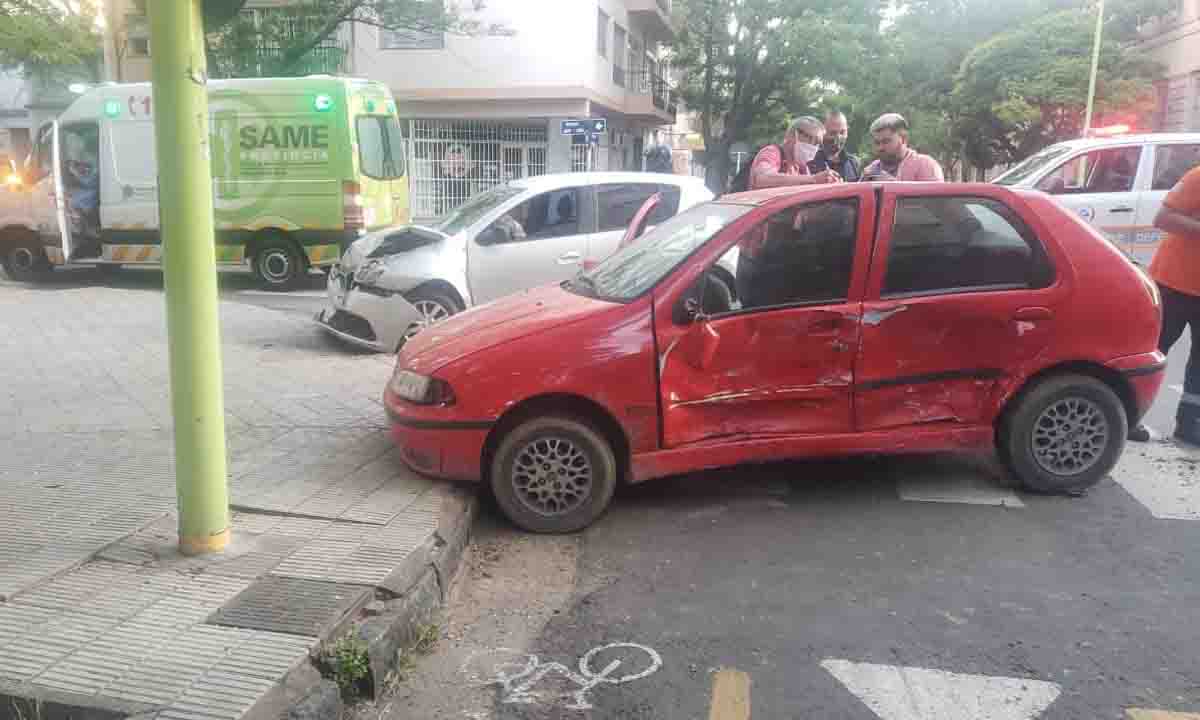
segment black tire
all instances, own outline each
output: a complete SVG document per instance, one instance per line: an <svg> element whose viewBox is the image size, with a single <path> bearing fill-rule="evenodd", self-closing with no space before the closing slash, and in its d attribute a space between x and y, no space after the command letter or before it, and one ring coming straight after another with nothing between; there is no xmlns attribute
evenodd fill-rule
<svg viewBox="0 0 1200 720"><path fill-rule="evenodd" d="M610 504L617 482L618 465L612 447L602 434L585 421L567 416L541 416L525 421L508 432L497 447L490 469L490 486L502 511L518 528L537 533L572 533L586 528L602 515ZM584 487L566 484L572 469L588 479ZM539 466L535 461L543 457L552 461Z"/></svg>
<svg viewBox="0 0 1200 720"><path fill-rule="evenodd" d="M1027 489L1043 493L1078 493L1096 484L1112 470L1123 451L1128 432L1128 420L1124 406L1113 390L1098 379L1082 375L1062 375L1047 378L1024 390L1000 425L997 441L1001 459Z"/></svg>
<svg viewBox="0 0 1200 720"><path fill-rule="evenodd" d="M273 235L253 244L252 269L261 289L272 291L284 291L294 288L307 273L307 263L296 244L289 238L277 235Z"/></svg>
<svg viewBox="0 0 1200 720"><path fill-rule="evenodd" d="M34 282L45 278L53 268L45 254L45 250L39 238L31 233L0 240L0 263L10 279L22 282Z"/></svg>
<svg viewBox="0 0 1200 720"><path fill-rule="evenodd" d="M441 322L458 313L464 309L453 295L435 286L421 286L406 294L405 299L416 308L421 315L422 319L410 325L404 336L398 344L397 351L402 348L405 342L426 328Z"/></svg>

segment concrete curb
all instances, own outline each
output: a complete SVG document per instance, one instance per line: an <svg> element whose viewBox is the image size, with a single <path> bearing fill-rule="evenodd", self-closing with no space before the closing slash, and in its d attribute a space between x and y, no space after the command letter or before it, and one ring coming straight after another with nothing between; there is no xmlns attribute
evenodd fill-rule
<svg viewBox="0 0 1200 720"><path fill-rule="evenodd" d="M470 538L471 528L479 509L474 487L439 484L430 490L442 498L437 529L384 580L374 588L375 601L354 608L338 622L325 629L308 658L302 658L238 720L340 720L344 707L336 684L322 676L315 664L322 646L354 632L367 646L375 696L380 698L402 653L415 644L424 626L435 621L444 604ZM0 720L154 720L162 707L72 694L0 679Z"/></svg>
<svg viewBox="0 0 1200 720"><path fill-rule="evenodd" d="M436 620L449 594L449 584L456 575L469 541L471 528L478 512L478 500L474 488L445 484L434 489L443 499L436 532L412 553L377 589L377 597L385 598L370 604L365 612L349 618L322 638L322 643L331 642L349 633L354 633L366 645L375 697L382 696L403 652L416 644L421 629ZM310 676L302 677L295 671L244 718L248 720L278 720L285 715L294 720L337 720L342 710L340 698L335 702L330 699L328 681Z"/></svg>
<svg viewBox="0 0 1200 720"><path fill-rule="evenodd" d="M472 489L451 485L443 485L437 490L442 496L442 508L436 533L410 557L414 562L408 562L382 583L383 590L394 594L393 598L384 602L380 612L359 625L356 632L368 647L375 697L381 697L401 652L415 645L420 629L436 619L449 594L449 585L457 572L470 537L470 531L478 511L478 499Z"/></svg>

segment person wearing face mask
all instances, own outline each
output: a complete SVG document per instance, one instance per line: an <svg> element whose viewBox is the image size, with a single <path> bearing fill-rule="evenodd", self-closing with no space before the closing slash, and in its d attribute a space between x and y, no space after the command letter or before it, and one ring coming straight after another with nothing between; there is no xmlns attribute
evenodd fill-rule
<svg viewBox="0 0 1200 720"><path fill-rule="evenodd" d="M820 148L808 165L810 172L816 174L829 169L834 171L846 182L857 182L861 177L861 165L858 158L845 150L848 137L848 122L846 116L840 111L832 110L827 113L824 124L825 130L824 138Z"/></svg>
<svg viewBox="0 0 1200 720"><path fill-rule="evenodd" d="M825 128L819 120L810 116L804 116L794 121L789 128L781 146L769 145L761 149L751 163L749 189L757 189L788 186L835 183L841 180L838 174L830 169L815 173L810 172L808 163L814 159L825 134Z"/></svg>

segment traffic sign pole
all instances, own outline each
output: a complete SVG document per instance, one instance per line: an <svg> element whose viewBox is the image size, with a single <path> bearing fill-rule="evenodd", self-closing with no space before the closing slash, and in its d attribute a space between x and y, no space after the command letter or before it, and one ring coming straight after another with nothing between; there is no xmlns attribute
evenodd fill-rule
<svg viewBox="0 0 1200 720"><path fill-rule="evenodd" d="M190 555L221 551L230 540L221 357L215 253L206 68L201 0L156 0L148 3L152 48L153 109L158 167L158 194L160 211L175 448L175 461L180 551Z"/></svg>

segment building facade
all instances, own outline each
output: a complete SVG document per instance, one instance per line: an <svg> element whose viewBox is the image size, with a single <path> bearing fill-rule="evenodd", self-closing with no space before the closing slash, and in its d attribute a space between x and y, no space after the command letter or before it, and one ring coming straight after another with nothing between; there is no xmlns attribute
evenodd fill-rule
<svg viewBox="0 0 1200 720"><path fill-rule="evenodd" d="M1200 0L1179 0L1178 7L1167 15L1146 21L1139 30L1140 38L1138 48L1146 57L1163 65L1165 69L1164 78L1156 84L1156 105L1152 130L1164 132L1200 131Z"/></svg>
<svg viewBox="0 0 1200 720"><path fill-rule="evenodd" d="M467 35L448 32L391 31L363 24L348 24L339 31L318 71L357 76L387 83L395 95L409 149L412 212L416 218L427 218L454 207L475 194L505 180L544 173L597 169L641 169L645 149L654 141L654 131L674 124L677 112L660 47L674 38L671 0L450 0L460 17L490 31ZM111 31L105 45L111 79L125 83L149 79L149 40L144 19L136 14L131 0L105 0ZM586 136L562 135L562 120L604 117L608 129L593 145ZM286 0L250 0L247 13L265 13L286 4Z"/></svg>

